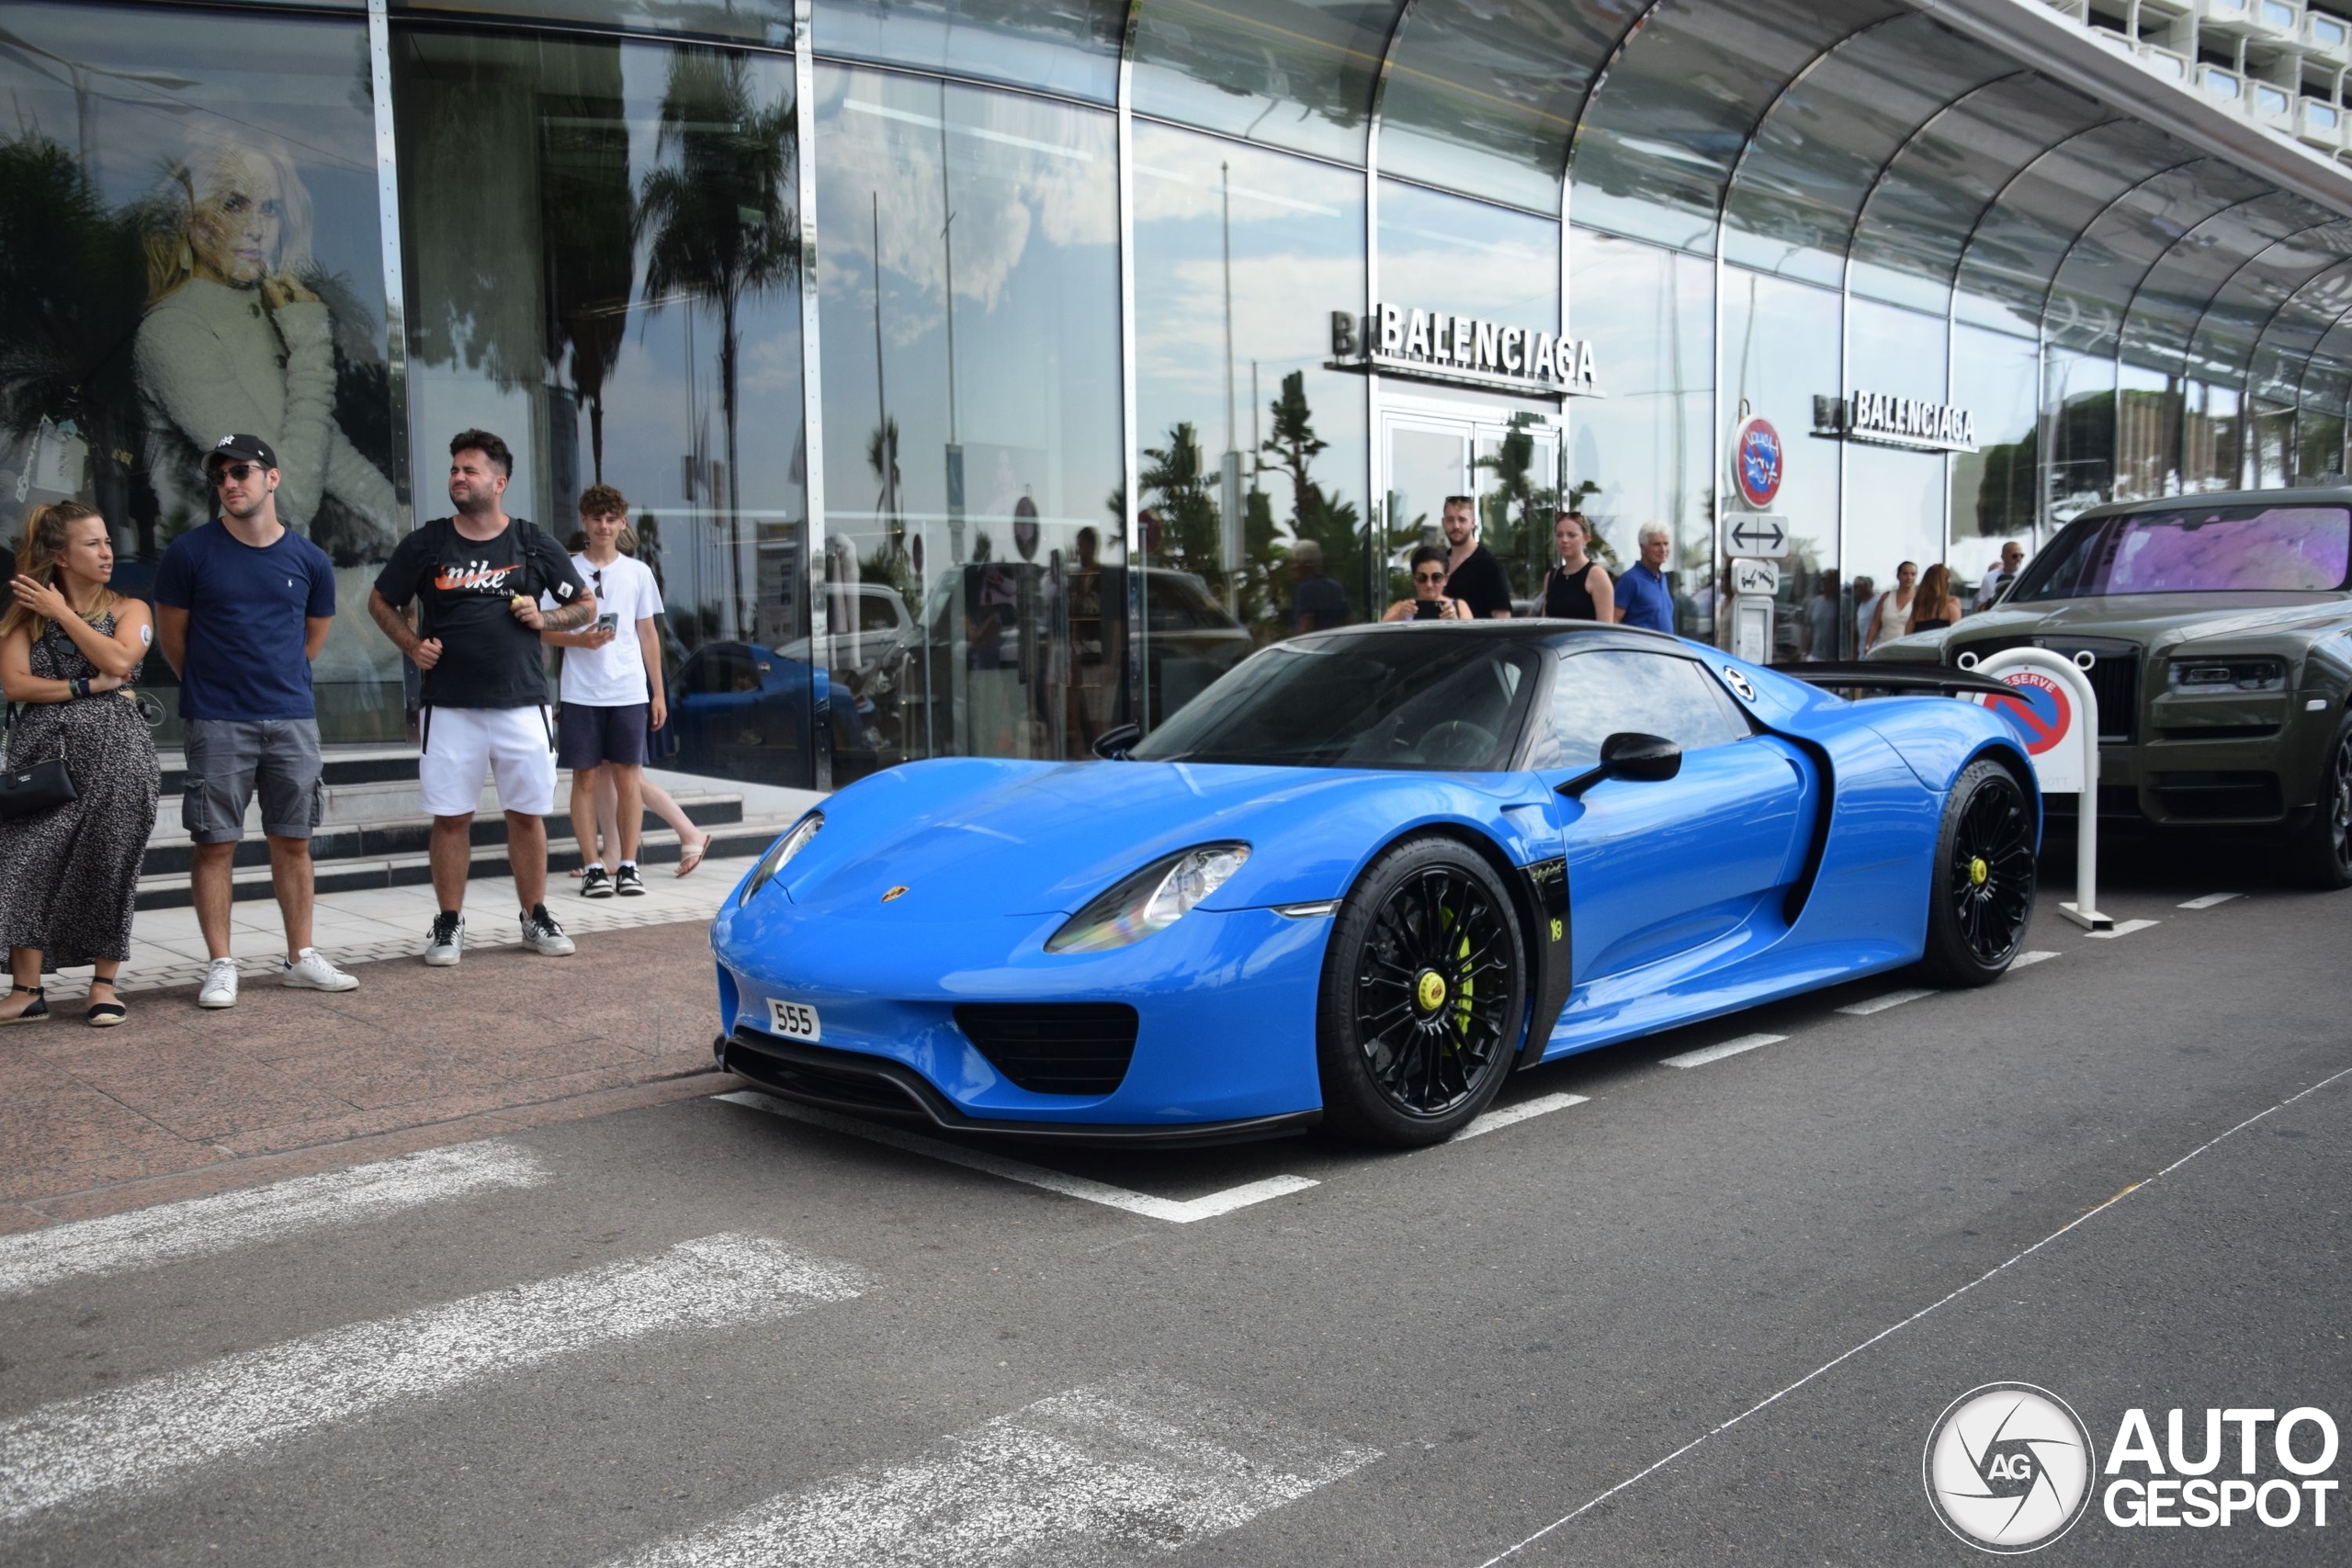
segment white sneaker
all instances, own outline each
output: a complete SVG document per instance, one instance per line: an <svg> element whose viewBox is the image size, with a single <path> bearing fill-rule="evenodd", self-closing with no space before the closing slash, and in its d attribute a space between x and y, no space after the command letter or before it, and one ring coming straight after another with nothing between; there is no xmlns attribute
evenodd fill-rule
<svg viewBox="0 0 2352 1568"><path fill-rule="evenodd" d="M524 945L537 953L552 956L571 955L577 947L542 904L532 909L520 912Z"/></svg>
<svg viewBox="0 0 2352 1568"><path fill-rule="evenodd" d="M356 988L359 983L356 977L338 968L314 947L306 947L300 952L296 960L286 964L281 973L281 984L286 987L332 992L342 992Z"/></svg>
<svg viewBox="0 0 2352 1568"><path fill-rule="evenodd" d="M197 1006L209 1010L226 1009L235 1005L238 998L239 974L234 958L217 958L209 961L203 984L197 999Z"/></svg>
<svg viewBox="0 0 2352 1568"><path fill-rule="evenodd" d="M445 911L437 915L428 935L428 945L423 956L424 964L432 966L454 966L460 961L464 938L464 922L461 915L453 911Z"/></svg>

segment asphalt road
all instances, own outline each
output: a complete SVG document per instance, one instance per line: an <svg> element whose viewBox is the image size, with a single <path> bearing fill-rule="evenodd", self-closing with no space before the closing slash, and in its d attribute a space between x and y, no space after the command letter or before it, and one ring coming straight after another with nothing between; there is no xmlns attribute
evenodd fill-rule
<svg viewBox="0 0 2352 1568"><path fill-rule="evenodd" d="M2016 1380L2051 1391L2078 1413L2104 1467L2128 1409L2186 1410L2194 1461L2207 1408L2320 1408L2352 1427L2347 1198L2352 1192L2352 899L2276 888L2245 855L2119 850L2104 904L2140 929L2096 941L2042 910L2030 947L2050 955L1992 987L1848 1013L1910 986L1892 976L1522 1075L1504 1106L1539 1112L1431 1151L1384 1156L1313 1137L1241 1148L976 1167L733 1100L676 1102L154 1217L0 1239L0 1561L12 1564L996 1563L1482 1564L1510 1562L1949 1563L1980 1561L1929 1509L1921 1453L1939 1413L1978 1385ZM2343 1562L2352 1498L2313 1525L2306 1489L2290 1526L2121 1528L2105 1517L2101 1474L2086 1515L2038 1561ZM2294 1482L2260 1428L2249 1487ZM1680 1068L1667 1060L1759 1033L1778 1041ZM2351 1430L2317 1478L2352 1479ZM2234 1427L2215 1481L2240 1473Z"/></svg>

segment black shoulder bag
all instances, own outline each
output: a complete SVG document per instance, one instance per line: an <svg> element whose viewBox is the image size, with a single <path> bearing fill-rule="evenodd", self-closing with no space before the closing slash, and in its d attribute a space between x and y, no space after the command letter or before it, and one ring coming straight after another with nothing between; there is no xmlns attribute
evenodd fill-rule
<svg viewBox="0 0 2352 1568"><path fill-rule="evenodd" d="M62 734L56 757L27 766L19 766L8 752L17 727L18 704L7 705L5 724L0 724L0 758L8 758L8 765L0 771L0 821L37 815L77 799L77 792L68 768Z"/></svg>

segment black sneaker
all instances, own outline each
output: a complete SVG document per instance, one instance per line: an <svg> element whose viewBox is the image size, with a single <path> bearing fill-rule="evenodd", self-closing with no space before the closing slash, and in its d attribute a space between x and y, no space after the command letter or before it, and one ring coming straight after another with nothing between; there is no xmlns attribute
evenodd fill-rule
<svg viewBox="0 0 2352 1568"><path fill-rule="evenodd" d="M619 869L614 883L614 889L618 895L630 897L644 896L647 890L637 866L633 863L625 863Z"/></svg>
<svg viewBox="0 0 2352 1568"><path fill-rule="evenodd" d="M579 891L582 897L600 899L613 897L615 888L613 879L601 865L592 864L584 869L582 875Z"/></svg>
<svg viewBox="0 0 2352 1568"><path fill-rule="evenodd" d="M563 932L560 926L542 904L520 914L523 943L533 952L550 956L571 955L575 951L575 942Z"/></svg>

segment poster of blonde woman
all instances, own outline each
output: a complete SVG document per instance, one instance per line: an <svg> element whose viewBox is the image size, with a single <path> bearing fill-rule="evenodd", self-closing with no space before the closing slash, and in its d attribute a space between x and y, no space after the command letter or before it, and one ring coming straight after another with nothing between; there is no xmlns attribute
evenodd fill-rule
<svg viewBox="0 0 2352 1568"><path fill-rule="evenodd" d="M196 517L209 510L198 470L198 457L226 430L254 432L271 444L281 462L278 517L313 538L342 567L383 559L397 536L395 494L382 468L357 450L337 420L337 323L327 297L335 288L311 259L312 208L300 174L281 146L246 133L209 129L196 132L150 202L144 237L149 299L136 335L135 369L156 457L153 471L172 484L164 504L179 499Z"/></svg>
<svg viewBox="0 0 2352 1568"><path fill-rule="evenodd" d="M114 547L117 590L143 597L164 548L215 514L199 457L231 431L259 435L279 457L278 517L328 552L345 601L355 604L411 520L397 497L373 111L367 87L365 22L349 16L129 9L99 1L11 0L0 27L0 564L28 507L70 500L103 516ZM314 667L322 728L335 742L380 741L402 736L399 660L365 615L343 615ZM164 688L175 679L165 660L149 660L141 682ZM166 748L178 740L175 719L157 738Z"/></svg>

